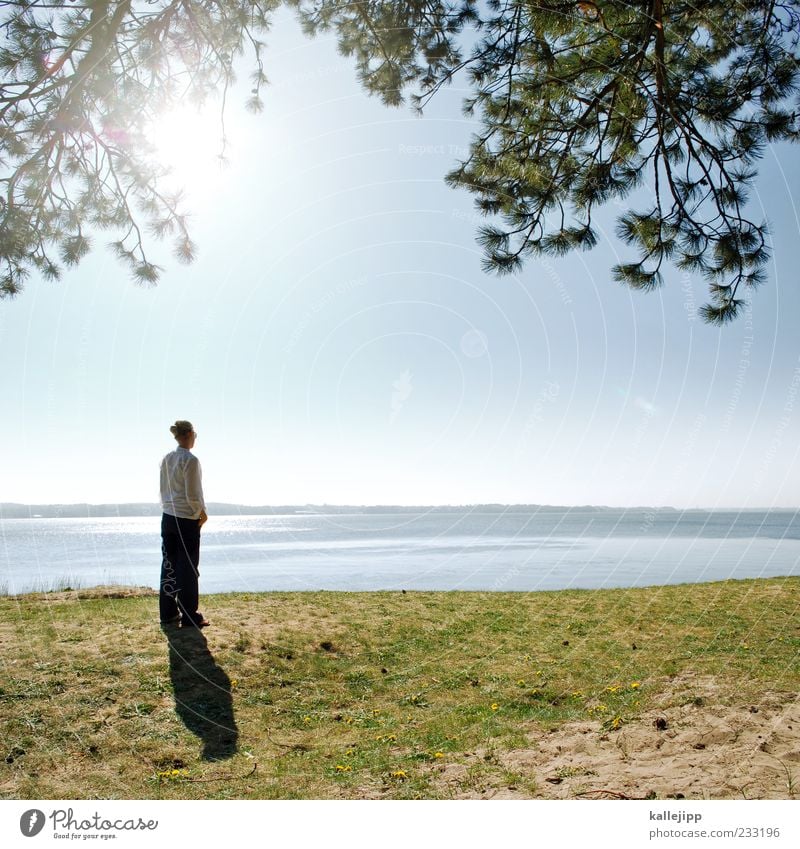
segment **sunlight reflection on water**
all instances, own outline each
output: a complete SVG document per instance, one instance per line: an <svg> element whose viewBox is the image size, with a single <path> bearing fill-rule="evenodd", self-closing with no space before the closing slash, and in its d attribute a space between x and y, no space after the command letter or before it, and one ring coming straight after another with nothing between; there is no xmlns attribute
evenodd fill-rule
<svg viewBox="0 0 800 849"><path fill-rule="evenodd" d="M547 589L633 586L800 574L800 524L792 512L752 513L647 513L640 511L573 511L532 513L475 511L212 517L203 532L200 567L202 591L263 590L313 590L450 589L531 591ZM88 586L106 582L157 587L160 558L159 516L85 519L7 519L0 521L0 585L9 593L65 584Z"/></svg>

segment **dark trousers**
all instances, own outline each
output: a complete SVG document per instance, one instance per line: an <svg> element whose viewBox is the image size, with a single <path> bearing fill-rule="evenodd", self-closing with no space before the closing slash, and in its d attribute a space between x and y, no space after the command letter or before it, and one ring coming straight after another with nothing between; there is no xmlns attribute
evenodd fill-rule
<svg viewBox="0 0 800 849"><path fill-rule="evenodd" d="M159 602L160 618L162 622L170 621L180 613L184 624L195 624L203 618L198 611L199 593L198 586L199 568L200 528L198 520L177 517L164 513L162 517L161 529L162 543L162 559Z"/></svg>

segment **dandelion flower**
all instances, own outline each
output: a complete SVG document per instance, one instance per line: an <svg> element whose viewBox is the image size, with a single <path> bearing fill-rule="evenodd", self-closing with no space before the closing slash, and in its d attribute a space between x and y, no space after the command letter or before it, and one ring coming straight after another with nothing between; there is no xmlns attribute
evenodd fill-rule
<svg viewBox="0 0 800 849"><path fill-rule="evenodd" d="M635 681L630 684L631 689L636 689L640 688L641 684L639 681Z"/></svg>
<svg viewBox="0 0 800 849"><path fill-rule="evenodd" d="M337 764L335 768L338 773L342 773L352 771L351 765Z"/></svg>
<svg viewBox="0 0 800 849"><path fill-rule="evenodd" d="M374 740L381 742L393 742L397 740L396 734L389 734L387 735L378 735Z"/></svg>
<svg viewBox="0 0 800 849"><path fill-rule="evenodd" d="M160 771L156 774L160 778L172 780L176 780L183 777L188 776L188 769L167 769L169 770Z"/></svg>
<svg viewBox="0 0 800 849"><path fill-rule="evenodd" d="M433 757L437 759L444 758L444 753L442 752L435 752Z"/></svg>
<svg viewBox="0 0 800 849"><path fill-rule="evenodd" d="M492 703L491 705L491 709L492 711L496 711L499 710L500 705L496 703Z"/></svg>
<svg viewBox="0 0 800 849"><path fill-rule="evenodd" d="M407 778L407 773L403 770L397 770L390 773L393 778L404 780L403 779Z"/></svg>

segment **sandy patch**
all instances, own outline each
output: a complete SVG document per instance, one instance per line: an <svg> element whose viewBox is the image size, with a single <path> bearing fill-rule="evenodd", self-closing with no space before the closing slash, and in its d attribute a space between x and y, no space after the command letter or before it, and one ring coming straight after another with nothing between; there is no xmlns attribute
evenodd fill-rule
<svg viewBox="0 0 800 849"><path fill-rule="evenodd" d="M158 590L148 587L114 586L99 586L90 588L47 592L40 592L11 596L12 599L47 602L101 599L116 599L158 596Z"/></svg>
<svg viewBox="0 0 800 849"><path fill-rule="evenodd" d="M645 713L614 731L607 731L596 721L567 723L551 733L536 727L529 735L530 747L492 754L503 768L534 780L537 798L623 798L760 799L795 798L800 788L800 698L794 693L764 692L758 702L744 704L723 698L713 680L673 680L661 699L665 707ZM464 791L463 783L471 762L442 765L439 778L456 798L530 798L531 794L514 786ZM485 758L486 752L477 751L469 756L474 759ZM686 702L675 696L683 691Z"/></svg>

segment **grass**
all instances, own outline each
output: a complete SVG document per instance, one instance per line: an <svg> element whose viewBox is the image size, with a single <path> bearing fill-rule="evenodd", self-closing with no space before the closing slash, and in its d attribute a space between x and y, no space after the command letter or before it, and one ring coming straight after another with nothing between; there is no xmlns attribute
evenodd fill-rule
<svg viewBox="0 0 800 849"><path fill-rule="evenodd" d="M29 584L30 588L28 594L49 594L63 592L70 592L74 590L86 589L85 582L79 577L68 573L54 579L40 579ZM0 597L4 597L12 595L8 582L4 581L0 581Z"/></svg>
<svg viewBox="0 0 800 849"><path fill-rule="evenodd" d="M203 597L202 609L213 625L198 635L181 629L165 635L157 625L157 598L152 592L84 590L0 598L1 704L0 798L442 798L511 785L534 797L538 795L532 777L502 766L498 753L531 744L541 735L572 720L592 720L598 732L612 734L666 697L684 705L700 698L690 687L674 693L673 681L714 678L721 700L746 704L765 691L792 693L798 689L800 579L787 578L640 589L538 593L238 593Z"/></svg>

